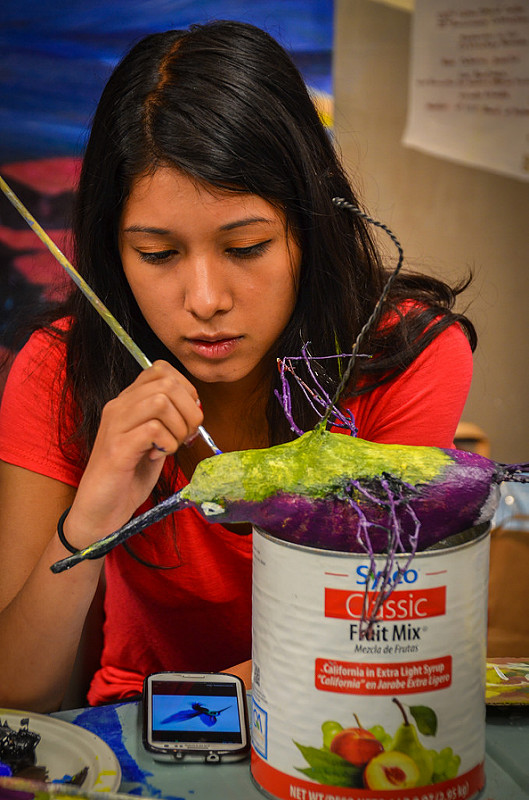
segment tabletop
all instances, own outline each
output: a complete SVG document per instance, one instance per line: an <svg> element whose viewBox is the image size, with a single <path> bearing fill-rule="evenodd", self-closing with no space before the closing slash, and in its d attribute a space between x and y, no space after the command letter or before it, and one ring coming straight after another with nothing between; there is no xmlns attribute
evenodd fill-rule
<svg viewBox="0 0 529 800"><path fill-rule="evenodd" d="M112 748L120 762L122 771L120 793L172 800L245 800L262 800L264 794L252 781L248 760L229 764L166 764L155 762L143 748L141 737L141 707L137 701L63 712L54 715L86 728L99 736ZM529 800L529 707L511 707L491 708L487 709L486 738L486 787L481 797L485 800Z"/></svg>

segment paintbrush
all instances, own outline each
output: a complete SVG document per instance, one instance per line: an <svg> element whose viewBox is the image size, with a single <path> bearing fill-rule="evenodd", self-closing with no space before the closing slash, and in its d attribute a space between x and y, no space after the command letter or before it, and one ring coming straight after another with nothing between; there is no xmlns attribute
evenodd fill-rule
<svg viewBox="0 0 529 800"><path fill-rule="evenodd" d="M0 175L0 188L5 195L34 232L41 240L78 287L84 295L120 341L143 369L150 367L152 363L137 345L70 262L15 194ZM199 426L198 431L203 439L213 451L215 455L223 453L216 445L210 435L203 426Z"/></svg>

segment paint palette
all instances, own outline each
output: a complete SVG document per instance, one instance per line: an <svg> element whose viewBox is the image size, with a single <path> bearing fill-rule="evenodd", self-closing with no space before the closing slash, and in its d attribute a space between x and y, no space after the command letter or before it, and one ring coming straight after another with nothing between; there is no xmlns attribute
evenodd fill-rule
<svg viewBox="0 0 529 800"><path fill-rule="evenodd" d="M116 756L107 744L96 735L80 727L64 721L41 714L0 708L0 721L7 724L17 732L22 725L21 720L29 720L29 730L40 735L41 739L36 748L36 764L46 769L48 782L65 783L74 776L86 769L86 774L80 788L86 791L105 792L118 790L121 780L121 768Z"/></svg>
<svg viewBox="0 0 529 800"><path fill-rule="evenodd" d="M529 705L529 659L513 659L501 658L501 659L487 659L486 686L486 702L488 706L523 705Z"/></svg>

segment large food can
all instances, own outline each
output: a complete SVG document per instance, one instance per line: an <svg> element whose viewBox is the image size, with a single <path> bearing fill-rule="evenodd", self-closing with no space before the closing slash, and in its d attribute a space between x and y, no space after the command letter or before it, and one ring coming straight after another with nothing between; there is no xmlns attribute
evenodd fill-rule
<svg viewBox="0 0 529 800"><path fill-rule="evenodd" d="M466 800L477 796L484 787L486 624L490 529L484 524L446 542L440 548L419 553L408 563L409 555L397 556L396 566L407 567L389 598L384 602L367 637L361 635L360 619L370 567L369 559L361 555L307 548L285 542L254 529L252 743L251 778L265 795L282 800L335 800L346 798L381 800ZM370 581L369 591L376 591L385 559L377 555L375 576Z"/></svg>

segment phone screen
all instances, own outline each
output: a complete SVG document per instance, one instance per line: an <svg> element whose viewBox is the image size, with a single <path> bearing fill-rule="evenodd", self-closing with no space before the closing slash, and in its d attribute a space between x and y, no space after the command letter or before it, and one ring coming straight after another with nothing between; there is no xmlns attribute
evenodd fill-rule
<svg viewBox="0 0 529 800"><path fill-rule="evenodd" d="M151 689L152 741L154 745L158 742L220 744L243 744L243 736L237 686L233 683L210 681L153 680Z"/></svg>

